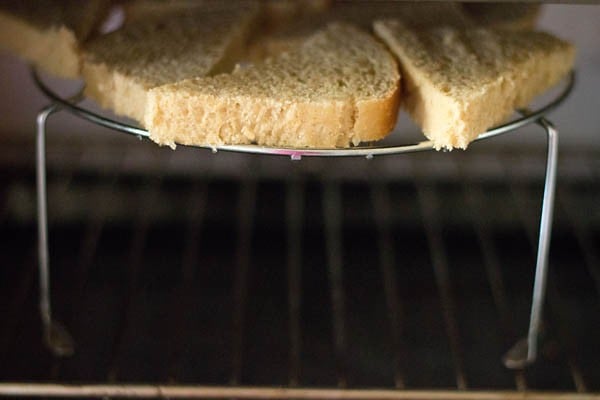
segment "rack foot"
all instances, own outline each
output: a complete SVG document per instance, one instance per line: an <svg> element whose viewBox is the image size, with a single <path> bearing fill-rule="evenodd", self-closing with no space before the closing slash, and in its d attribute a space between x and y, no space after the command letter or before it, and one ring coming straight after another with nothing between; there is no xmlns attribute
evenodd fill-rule
<svg viewBox="0 0 600 400"><path fill-rule="evenodd" d="M539 235L537 256L529 328L527 336L519 340L503 357L503 362L506 367L512 369L521 369L531 364L536 360L538 347L538 339L540 331L546 288L549 246L551 234L556 182L556 172L558 153L558 132L552 124L544 118L540 118L537 122L545 131L548 137L546 170Z"/></svg>
<svg viewBox="0 0 600 400"><path fill-rule="evenodd" d="M53 320L51 311L49 269L48 234L47 209L46 172L45 147L46 125L48 117L61 108L56 104L51 104L41 110L37 116L36 164L37 205L38 209L38 260L40 300L40 315L43 328L43 335L44 343L53 354L59 357L73 356L75 347L74 341L71 336L61 323Z"/></svg>

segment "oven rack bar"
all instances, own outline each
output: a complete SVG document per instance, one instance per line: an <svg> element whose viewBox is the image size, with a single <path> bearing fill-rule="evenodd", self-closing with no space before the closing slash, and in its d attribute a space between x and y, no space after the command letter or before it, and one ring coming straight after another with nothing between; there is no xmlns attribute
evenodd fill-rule
<svg viewBox="0 0 600 400"><path fill-rule="evenodd" d="M472 174L475 169L476 163L473 163L478 160L470 160L467 158L466 162L454 162L449 166L451 170L465 187L465 199L468 199L468 196L474 196L477 200L477 196L481 194L481 178L475 178ZM550 309L552 316L550 320L555 319L556 323L551 323L551 329L554 331L558 331L558 337L556 338L559 342L559 346L568 352L568 344L565 344L566 341L560 331L562 329L569 328L565 321L561 321L560 312L553 305L558 304L562 307L566 306L564 298L557 297L556 290L554 294L551 289L549 292L550 302ZM520 191L527 197L523 203L529 203L536 202L537 196L538 188L530 188L533 190L523 190L521 186L521 182L518 177L513 177L518 184L513 184L512 180L503 185L509 193L508 198L508 202L511 203L510 198L510 190L516 191ZM77 171L78 167L77 165L73 165L71 169L64 172L56 178L54 178L54 182L50 188L54 189L50 192L56 193L55 187L59 191L64 191L68 187L67 183L71 181L74 171ZM472 218L471 225L475 231L479 229L472 222L475 221L479 223L483 222L485 235L490 239L490 237L494 232L494 226L490 226L490 222L484 217L486 215L481 213L485 210L473 210ZM575 193L571 188L563 186L563 190L558 192L562 195L565 190L568 195L567 199L559 197L558 204L563 204L572 205L569 208L570 211L577 210L581 210L581 206L577 202L573 203L573 197ZM584 235L588 237L593 233L590 226L586 226L585 214L581 215L575 213L574 217L569 219L569 222L580 226ZM509 343L514 337L514 330L507 326L507 319L509 324L511 319L504 318L499 310L498 315L499 326L503 332L504 331L509 332L506 336ZM389 229L390 225L394 226L398 224L397 218L402 214L395 210L396 214L392 213L391 218L389 213L382 213L387 215L388 218L382 219L378 222L385 230L386 223ZM384 185L380 182L373 182L369 184L367 190L375 191L379 189L383 190L385 193L389 194L390 189L389 184L393 184L394 180L389 180L388 185ZM498 266L500 262L498 259L498 252L503 250L500 244L495 244L492 238L489 247L491 247L487 251L492 253L491 259L496 259ZM505 166L514 169L514 173L520 170L521 165L513 160L515 158L513 157L507 161L503 160L502 158L498 158L498 163ZM597 386L593 379L588 375L588 382L590 386L587 386L582 380L583 384L575 382L574 388L583 392L587 390L591 386L592 387ZM414 169L424 169L423 173L426 175L430 171L426 168L430 168L427 158L419 163L414 165ZM493 278L494 274L487 273L488 277L488 285L493 288L494 284L503 282L501 272L497 272L501 279ZM533 219L535 215L534 211L524 220L528 221L520 221L526 223L521 223L523 232L525 232L530 229L530 225L536 225L533 223L528 222L530 218ZM61 360L57 359L55 364L56 372L50 376L50 381L56 381L61 373L59 372ZM90 225L100 224L100 230L102 227L102 220L101 213L97 216L90 215ZM438 196L442 187L438 188L436 184L428 180L423 183L430 185L432 192L433 190L434 198ZM516 378L523 371L515 371L515 385L516 389L521 392L527 390L527 385L519 385L518 381ZM172 310L177 310L182 303L179 302L179 296L174 296L178 298L173 298L173 302L169 308ZM373 214L373 218L376 218L377 208L382 202L373 202L371 206L374 210L370 210L370 214ZM194 200L197 194L195 190L190 194L188 195L189 199L184 202L187 204L195 204ZM491 298L496 297L506 297L505 290L502 286L499 291L501 292L500 296L494 294L494 290L498 291L498 288L490 290L492 294ZM585 257L583 257L584 251L589 252L594 252L595 249L591 243L591 247L582 248L582 261L585 261ZM590 264L585 264L586 268L593 271L598 269L598 264L593 262ZM402 268L402 261L407 261L400 259L396 261L392 261L393 265L397 266L400 271ZM177 377L171 377L170 374L165 376L167 377L166 382L171 382L178 381ZM88 239L82 235L80 248L82 253L84 247L83 243L88 241ZM304 185L299 185L296 193L300 193L302 198L303 196ZM294 207L298 207L296 211L302 213L303 206L301 201ZM573 361L569 363L568 367L572 368L573 366L577 367L577 356ZM481 246L482 256L481 260L485 261L486 257L484 255L486 251L483 246ZM453 280L450 276L448 285L456 284L460 281ZM535 254L535 243L531 243L527 248L532 250ZM510 208L515 209L521 204L517 203L513 205L509 205ZM112 182L115 177L108 176L106 181ZM138 189L140 194L144 193L146 189L142 187ZM200 221L190 222L186 220L186 224L188 222L192 225L196 225ZM524 209L531 211L536 208L527 206ZM85 231L94 231L91 226L89 228L85 227ZM523 159L528 161L528 154L524 154ZM22 309L22 308L14 304L13 309ZM193 215L200 211L190 211L190 214ZM531 180L527 179L524 183L531 184ZM101 201L102 197L98 195L97 199ZM178 323L173 326L178 327L182 325ZM180 329L175 329L175 333L176 335ZM475 204L480 204L482 203L476 200ZM535 379L532 383L533 387L535 387ZM427 262L422 266L427 268ZM128 251L122 255L126 257ZM27 270L34 270L28 266ZM381 280L385 280L383 273ZM93 257L93 254L86 256L87 257ZM448 158L452 161L456 160L453 158ZM504 302L506 303L508 299L504 298ZM572 372L571 372L574 378L576 374ZM99 189L98 194L103 193ZM448 255L449 259L452 260L449 253ZM251 264L257 265L251 260ZM74 272L78 270L78 268L74 268ZM28 275L25 271L22 275ZM24 279L30 282L32 279ZM106 183L103 184L106 190ZM135 235L135 228L132 233ZM516 190L511 187L516 186ZM94 222L97 218L99 222ZM26 259L30 259L32 257L26 257ZM511 177L512 173L507 175ZM467 205L469 201L465 200ZM482 271L485 270L482 265ZM382 282L380 284L382 285L386 282ZM32 286L29 282L27 285ZM132 382L135 387L136 383ZM190 218L190 220L194 220L194 218ZM190 228L190 232L194 231ZM445 239L443 243L447 243ZM87 278L83 278L84 282ZM456 322L460 324L460 320ZM128 382L125 386L129 386ZM526 235L523 236L526 240ZM571 225L568 223L567 227ZM405 357L398 357L401 359ZM562 211L560 208L558 211ZM169 321L165 321L166 324ZM498 182L503 182L502 180ZM513 331L511 335L511 330Z"/></svg>
<svg viewBox="0 0 600 400"><path fill-rule="evenodd" d="M515 130L530 123L536 123L544 129L548 137L546 169L537 252L536 269L528 335L516 343L506 354L504 361L506 367L520 369L536 360L537 344L545 295L548 258L555 190L558 143L558 131L543 116L563 102L570 93L575 81L575 75L573 71L565 83L562 91L550 102L535 111L521 110L522 117L480 135L476 140L482 140ZM82 99L82 90L68 99L61 98L44 85L36 71L32 70L33 78L42 92L53 101L38 114L37 125L36 169L38 196L38 241L40 296L40 314L43 326L43 337L48 347L56 356L71 356L75 350L73 339L63 326L52 318L50 297L45 146L47 120L54 113L65 110L97 124L141 137L148 137L147 131L100 116L77 105ZM340 219L337 214L339 195L334 188L329 188L324 199L324 214L326 218L327 241L330 248L328 261L334 318L334 343L338 373L338 386L345 387L344 357L345 349L345 330L339 230ZM423 205L427 234L430 242L436 279L443 297L444 314L457 374L457 384L459 389L467 386L462 369L461 353L457 330L454 324L451 288L446 283L447 269L443 250L439 245L439 234L427 192L419 189L419 197ZM238 270L236 281L236 305L233 321L237 338L234 342L232 383L238 383L241 363L242 329L244 317L245 282L248 268L249 232L252 221L251 207L255 190L250 186L245 200L240 207L240 228ZM375 155L408 153L433 149L432 142L426 141L413 145L382 147L359 147L348 149L327 149L315 150L274 148L257 146L222 146L215 149L248 153L286 155L297 161L303 156L365 156L369 159ZM134 238L130 263L132 270L130 278L131 291L135 291L140 250L145 239L146 224L142 214L139 232ZM123 315L123 328L117 338L117 350L120 336L126 329L127 309Z"/></svg>
<svg viewBox="0 0 600 400"><path fill-rule="evenodd" d="M133 384L121 385L67 385L32 383L0 383L0 395L13 396L25 396L107 398L202 398L215 399L228 398L251 399L346 399L358 400L362 399L397 400L510 400L516 399L539 400L551 399L562 400L595 400L600 399L600 394L541 392L529 391L525 394L521 392L503 391L457 391L358 389L279 388L190 386L164 385L137 385Z"/></svg>

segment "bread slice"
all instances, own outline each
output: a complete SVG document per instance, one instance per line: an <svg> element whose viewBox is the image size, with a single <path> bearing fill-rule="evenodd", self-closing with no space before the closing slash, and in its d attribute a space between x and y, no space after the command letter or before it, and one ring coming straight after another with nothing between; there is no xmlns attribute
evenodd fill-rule
<svg viewBox="0 0 600 400"><path fill-rule="evenodd" d="M274 146L331 148L380 139L392 130L395 125L399 103L399 73L395 60L383 46L367 33L346 24L331 24L325 29L314 34L300 47L260 63L237 69L232 74L223 74L208 78L198 78L158 87L150 91L146 116L146 123L152 139L160 144L174 147L176 143L190 145L257 144Z"/></svg>
<svg viewBox="0 0 600 400"><path fill-rule="evenodd" d="M354 1L334 2L330 8L322 8L312 12L298 13L292 17L282 18L279 24L272 22L266 24L267 28L261 34L256 36L250 45L247 58L254 61L264 59L295 48L300 45L317 30L322 29L332 22L343 22L355 25L365 30L371 31L374 20L385 18L395 18L399 19L409 26L420 29L439 25L460 27L472 24L472 22L459 4L448 2L406 2L398 1L394 2L376 1L366 2ZM281 7L285 5L302 3L298 0L291 0L282 2L271 1ZM269 20L278 20L272 16Z"/></svg>
<svg viewBox="0 0 600 400"><path fill-rule="evenodd" d="M463 6L466 13L473 21L475 24L491 28L513 30L532 30L534 29L542 7L542 4L524 3L504 3L475 2L471 3L464 3Z"/></svg>
<svg viewBox="0 0 600 400"><path fill-rule="evenodd" d="M44 0L40 1L4 0L0 3L0 46L7 49L48 72L64 78L77 78L80 73L81 62L80 47L107 13L109 6L109 0Z"/></svg>
<svg viewBox="0 0 600 400"><path fill-rule="evenodd" d="M411 30L397 20L377 21L374 26L376 34L389 46L399 59L404 83L404 105L410 114L437 149L464 148L481 133L506 119L516 108L526 106L534 97L555 84L572 69L575 51L571 45L546 33L499 31L480 28L468 29L442 28L426 30Z"/></svg>
<svg viewBox="0 0 600 400"><path fill-rule="evenodd" d="M154 87L192 77L204 76L231 70L243 52L246 39L259 10L257 2L228 2L231 7L215 7L205 8L196 6L141 19L123 25L121 29L90 41L86 46L84 52L83 74L86 84L85 93L104 107L110 108L118 114L143 122L148 91Z"/></svg>

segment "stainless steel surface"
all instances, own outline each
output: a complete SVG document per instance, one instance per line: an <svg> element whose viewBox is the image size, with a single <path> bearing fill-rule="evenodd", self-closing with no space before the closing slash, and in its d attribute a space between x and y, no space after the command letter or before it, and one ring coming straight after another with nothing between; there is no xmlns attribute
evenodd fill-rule
<svg viewBox="0 0 600 400"><path fill-rule="evenodd" d="M76 386L45 384L0 384L0 393L13 396L26 396L106 398L200 398L281 399L371 399L384 400L388 399L409 400L502 400L523 399L523 393L481 391L464 391L460 392L438 391L416 391L341 389L282 388L230 387L179 386L157 385L82 385ZM534 392L528 392L526 396L527 400L550 400L554 399L587 400L599 399L599 395L589 394Z"/></svg>
<svg viewBox="0 0 600 400"><path fill-rule="evenodd" d="M40 306L40 314L43 325L43 338L47 346L55 355L61 357L73 355L75 348L74 342L71 336L62 324L52 318L50 298L49 265L47 216L46 182L45 139L45 131L47 118L60 109L59 105L53 104L42 110L38 116L37 121L37 140L36 153L37 161L36 178L37 189L39 194L37 203L39 223L38 224L38 242Z"/></svg>
<svg viewBox="0 0 600 400"><path fill-rule="evenodd" d="M537 251L536 268L529 328L527 338L520 339L507 353L503 358L505 365L509 368L522 368L535 361L537 356L538 340L545 297L548 265L548 258L552 227L556 181L556 172L558 157L558 132L550 122L543 118L537 123L544 128L548 136L546 169Z"/></svg>

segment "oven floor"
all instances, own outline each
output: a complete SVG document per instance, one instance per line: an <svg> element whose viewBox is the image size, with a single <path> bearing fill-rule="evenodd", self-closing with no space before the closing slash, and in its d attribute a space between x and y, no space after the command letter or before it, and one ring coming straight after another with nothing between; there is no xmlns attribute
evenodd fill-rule
<svg viewBox="0 0 600 400"><path fill-rule="evenodd" d="M49 171L51 284L54 315L71 331L77 346L74 357L56 359L42 346L38 314L34 172L27 168L2 176L3 199L0 232L0 381L187 383L193 384L372 388L446 388L581 391L600 391L600 265L597 260L600 247L600 182L596 179L560 181L552 243L549 283L539 361L521 373L504 369L500 357L527 328L535 257L534 247L541 191L538 179L459 182L409 179L371 183L340 180L322 181L310 177L294 180L129 176Z"/></svg>

